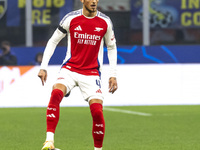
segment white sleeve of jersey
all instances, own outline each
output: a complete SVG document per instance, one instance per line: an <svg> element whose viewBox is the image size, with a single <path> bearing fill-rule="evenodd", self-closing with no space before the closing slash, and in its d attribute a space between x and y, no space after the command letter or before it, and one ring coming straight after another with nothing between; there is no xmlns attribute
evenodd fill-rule
<svg viewBox="0 0 200 150"><path fill-rule="evenodd" d="M108 23L108 28L106 33L105 36L105 42L107 46L108 53L108 57L110 66L110 77L116 77L117 75L117 68L116 70L117 62L117 53L116 40L114 35L114 31L113 31L111 22Z"/></svg>
<svg viewBox="0 0 200 150"><path fill-rule="evenodd" d="M43 59L41 65L40 69L42 69L46 70L48 66L48 62L49 64L50 59L52 56L58 43L64 38L66 34L65 34L58 29L56 29L52 36L49 40L44 51Z"/></svg>

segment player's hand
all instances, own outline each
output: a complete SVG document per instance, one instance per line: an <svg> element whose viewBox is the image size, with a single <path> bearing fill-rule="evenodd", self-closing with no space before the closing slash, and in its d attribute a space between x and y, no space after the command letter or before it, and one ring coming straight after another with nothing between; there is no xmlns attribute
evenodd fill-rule
<svg viewBox="0 0 200 150"><path fill-rule="evenodd" d="M41 79L42 83L43 87L45 82L46 82L47 78L47 71L43 69L40 69L39 74L38 72L38 77Z"/></svg>
<svg viewBox="0 0 200 150"><path fill-rule="evenodd" d="M109 80L109 92L113 94L118 88L117 81L116 77L110 77Z"/></svg>

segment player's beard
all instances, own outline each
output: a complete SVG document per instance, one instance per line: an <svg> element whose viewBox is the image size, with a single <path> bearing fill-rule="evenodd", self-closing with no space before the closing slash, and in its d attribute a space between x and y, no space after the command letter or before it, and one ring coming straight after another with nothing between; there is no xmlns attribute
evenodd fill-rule
<svg viewBox="0 0 200 150"><path fill-rule="evenodd" d="M90 13L94 13L98 10L94 8L93 7L91 11L87 6L85 6L86 10Z"/></svg>

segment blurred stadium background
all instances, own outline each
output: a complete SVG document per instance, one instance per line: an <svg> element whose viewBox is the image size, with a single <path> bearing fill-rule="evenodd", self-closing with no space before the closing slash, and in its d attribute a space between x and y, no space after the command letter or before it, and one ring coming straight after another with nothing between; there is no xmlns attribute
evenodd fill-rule
<svg viewBox="0 0 200 150"><path fill-rule="evenodd" d="M107 51L105 46L105 54L103 75L104 91L106 96L105 105L153 105L184 104L200 104L200 44L200 1L196 0L143 0L100 0L98 9L109 16L113 22L118 48L118 76L119 88L115 95L111 95L107 92L108 66ZM43 88L37 75L39 67L32 65L35 60L36 54L44 51L47 42L57 27L60 21L65 14L73 10L80 9L82 5L79 0L34 0L25 2L25 0L0 0L0 42L5 40L10 41L12 46L11 51L17 56L18 62L18 66L0 66L0 107L39 106L46 106L53 82L56 78L56 72L58 71L67 50L66 46L67 40L63 39L59 44L50 62L48 81ZM83 100L77 88L72 94L68 101L63 102L62 106L82 106L87 105ZM129 96L129 99L124 98Z"/></svg>

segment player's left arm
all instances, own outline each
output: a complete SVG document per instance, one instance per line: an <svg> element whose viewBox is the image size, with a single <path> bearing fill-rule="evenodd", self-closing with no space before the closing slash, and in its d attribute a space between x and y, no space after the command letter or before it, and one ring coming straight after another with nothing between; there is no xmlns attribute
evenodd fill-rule
<svg viewBox="0 0 200 150"><path fill-rule="evenodd" d="M116 40L114 35L113 26L112 28L112 23L109 19L107 31L105 35L105 42L107 46L108 54L109 63L110 67L110 71L109 86L109 91L110 93L114 93L118 88L117 80L116 75L117 77L117 68L116 70L117 64L117 51Z"/></svg>

